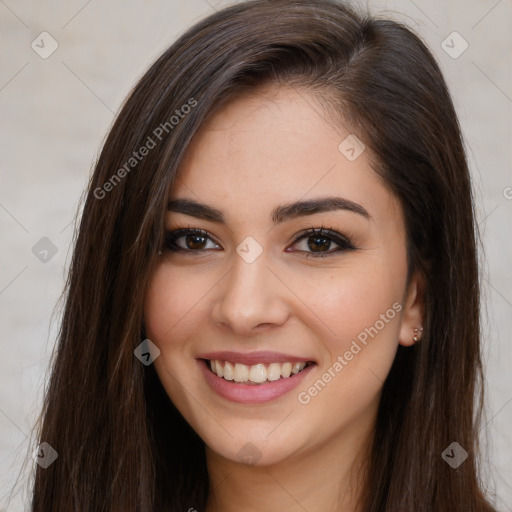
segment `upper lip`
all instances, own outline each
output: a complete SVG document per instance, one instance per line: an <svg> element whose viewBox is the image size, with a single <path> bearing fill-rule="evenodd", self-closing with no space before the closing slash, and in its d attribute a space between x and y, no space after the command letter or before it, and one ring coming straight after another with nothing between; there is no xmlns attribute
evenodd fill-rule
<svg viewBox="0 0 512 512"><path fill-rule="evenodd" d="M217 351L215 352L211 352L199 354L196 358L201 359L227 361L234 363L241 363L249 366L254 365L259 363L263 364L293 362L314 362L314 359L276 352L270 351L237 352L233 351Z"/></svg>

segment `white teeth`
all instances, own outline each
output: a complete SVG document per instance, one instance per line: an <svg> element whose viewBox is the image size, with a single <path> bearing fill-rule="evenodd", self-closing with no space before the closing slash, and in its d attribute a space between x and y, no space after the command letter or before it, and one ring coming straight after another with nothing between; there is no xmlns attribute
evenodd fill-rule
<svg viewBox="0 0 512 512"><path fill-rule="evenodd" d="M292 365L292 373L295 374L299 373L304 367L304 363L297 362Z"/></svg>
<svg viewBox="0 0 512 512"><path fill-rule="evenodd" d="M236 363L234 367L234 380L237 382L244 382L248 380L249 380L249 367L245 365L238 363Z"/></svg>
<svg viewBox="0 0 512 512"><path fill-rule="evenodd" d="M250 367L249 374L249 380L253 382L258 383L265 382L267 379L267 370L264 364L258 364Z"/></svg>
<svg viewBox="0 0 512 512"><path fill-rule="evenodd" d="M292 367L292 363L291 363L288 362L281 365L281 374L283 378L286 378L290 376L291 374Z"/></svg>
<svg viewBox="0 0 512 512"><path fill-rule="evenodd" d="M300 372L306 367L306 362L301 362L271 363L267 366L261 363L249 366L239 363L234 364L227 361L212 360L209 362L212 372L228 381L243 382L249 382L257 384L263 383L269 381L275 381L281 378L287 378Z"/></svg>
<svg viewBox="0 0 512 512"><path fill-rule="evenodd" d="M229 362L225 362L224 365L223 374L223 378L229 381L234 379L234 370L233 365Z"/></svg>
<svg viewBox="0 0 512 512"><path fill-rule="evenodd" d="M222 364L218 361L215 361L215 372L219 377L223 377L223 368Z"/></svg>
<svg viewBox="0 0 512 512"><path fill-rule="evenodd" d="M269 381L273 381L278 380L281 376L281 365L278 363L271 363L268 368L267 371L267 377Z"/></svg>

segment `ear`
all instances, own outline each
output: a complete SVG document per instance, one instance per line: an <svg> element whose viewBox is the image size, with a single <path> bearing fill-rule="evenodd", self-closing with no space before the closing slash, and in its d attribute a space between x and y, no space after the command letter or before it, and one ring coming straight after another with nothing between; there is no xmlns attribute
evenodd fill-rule
<svg viewBox="0 0 512 512"><path fill-rule="evenodd" d="M416 334L418 341L421 339L421 330L423 326L424 316L424 302L425 278L421 272L416 271L413 275L409 284L408 288L405 293L405 298L403 302L404 307L401 326L398 338L400 344L404 346L412 346L415 342L413 338ZM419 332L414 332L416 327Z"/></svg>

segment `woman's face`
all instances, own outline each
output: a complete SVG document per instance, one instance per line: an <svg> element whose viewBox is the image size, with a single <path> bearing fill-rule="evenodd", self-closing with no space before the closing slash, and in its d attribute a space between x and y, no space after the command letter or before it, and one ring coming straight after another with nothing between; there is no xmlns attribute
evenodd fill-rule
<svg viewBox="0 0 512 512"><path fill-rule="evenodd" d="M170 200L174 202L165 216L169 242L153 275L145 300L146 335L162 351L153 364L171 400L213 453L228 460L265 464L292 461L340 439L367 434L374 422L383 383L391 367L399 343L411 345L414 328L421 324L419 282L415 276L406 290L406 243L403 214L397 201L370 166L367 152L342 128L337 132L322 116L322 109L311 95L286 88L269 88L233 101L203 126L190 148ZM178 229L204 230L200 232L171 234ZM306 233L323 227L326 232Z"/></svg>

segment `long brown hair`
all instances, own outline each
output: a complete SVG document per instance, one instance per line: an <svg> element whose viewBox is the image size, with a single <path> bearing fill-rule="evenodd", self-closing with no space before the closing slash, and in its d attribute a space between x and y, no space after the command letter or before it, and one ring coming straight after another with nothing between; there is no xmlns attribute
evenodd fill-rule
<svg viewBox="0 0 512 512"><path fill-rule="evenodd" d="M46 469L36 466L32 512L101 511L137 512L203 510L209 490L203 443L177 411L160 384L153 365L144 366L133 354L143 338L143 299L164 238L164 216L169 192L178 178L178 170L192 138L207 119L234 97L265 83L283 84L315 94L325 107L325 116L344 123L368 148L373 167L400 201L405 215L409 271L421 270L426 277L424 333L421 342L410 348L400 347L383 390L363 495L364 512L477 512L491 511L478 476L478 431L483 389L479 339L479 283L472 192L461 134L451 98L435 59L416 35L398 22L371 17L335 0L252 0L223 9L190 28L148 70L125 101L109 133L90 180L65 290L65 306L38 432L38 442L48 442L58 453L58 459ZM469 454L467 460L453 469L441 455L455 441Z"/></svg>

